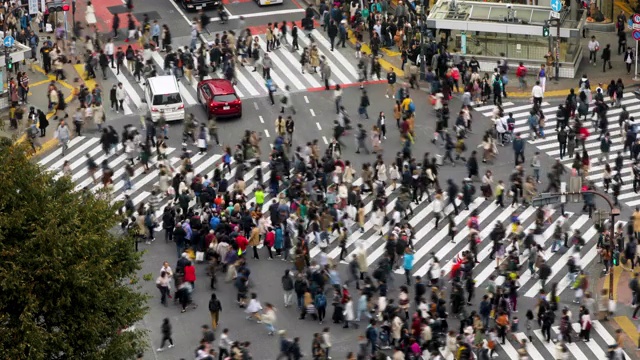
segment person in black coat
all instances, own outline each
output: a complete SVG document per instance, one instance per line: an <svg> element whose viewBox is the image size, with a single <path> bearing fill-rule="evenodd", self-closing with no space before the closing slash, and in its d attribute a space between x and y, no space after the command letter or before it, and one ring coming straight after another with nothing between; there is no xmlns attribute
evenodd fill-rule
<svg viewBox="0 0 640 360"><path fill-rule="evenodd" d="M479 166L478 164L476 154L477 156L477 151L473 150L466 164L468 172L468 177L472 179L479 176Z"/></svg>
<svg viewBox="0 0 640 360"><path fill-rule="evenodd" d="M44 137L46 134L46 129L49 125L49 122L47 118L45 113L41 110L37 110L37 114L38 118L40 133L40 137Z"/></svg>
<svg viewBox="0 0 640 360"><path fill-rule="evenodd" d="M169 321L169 318L165 318L161 327L162 337L161 345L160 346L156 351L160 352L164 350L164 345L167 340L169 341L169 348L175 347L172 338L172 327Z"/></svg>
<svg viewBox="0 0 640 360"><path fill-rule="evenodd" d="M333 51L334 50L334 46L335 40L338 34L338 28L336 24L332 19L328 27L328 36L330 40L331 47L331 51Z"/></svg>
<svg viewBox="0 0 640 360"><path fill-rule="evenodd" d="M458 194L459 190L458 186L456 185L452 179L448 179L447 182L448 186L447 190L448 200L449 204L452 204L454 208L454 212L456 216L459 214L458 208L456 203L455 200Z"/></svg>

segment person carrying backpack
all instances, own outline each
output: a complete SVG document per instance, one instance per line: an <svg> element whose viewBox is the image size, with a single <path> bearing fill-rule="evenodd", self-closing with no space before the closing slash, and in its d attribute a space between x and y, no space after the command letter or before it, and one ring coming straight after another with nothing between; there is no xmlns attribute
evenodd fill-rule
<svg viewBox="0 0 640 360"><path fill-rule="evenodd" d="M319 323L322 324L324 319L326 315L326 311L327 301L326 296L323 292L319 292L315 297L314 302L314 304L318 318Z"/></svg>

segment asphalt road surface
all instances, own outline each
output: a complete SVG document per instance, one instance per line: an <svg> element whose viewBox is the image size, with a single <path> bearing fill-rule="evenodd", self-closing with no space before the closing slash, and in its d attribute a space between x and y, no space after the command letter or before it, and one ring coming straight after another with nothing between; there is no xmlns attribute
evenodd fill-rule
<svg viewBox="0 0 640 360"><path fill-rule="evenodd" d="M278 307L277 329L288 329L289 336L301 336L304 352L310 354L311 335L328 325L334 335L333 358L341 358L349 351L355 350L358 336L363 330L344 329L329 322L321 325L310 319L298 321L296 309L282 307L281 275L291 264L280 260L266 261L266 249L261 248L259 261L250 259L252 290L263 303L270 302ZM149 358L168 359L191 356L200 338L200 327L210 322L207 305L211 292L204 265L198 265L196 288L193 294L194 303L200 306L181 314L178 306L165 307L159 304L159 295L153 281L142 283L143 289L152 295L149 312L141 326L149 329L154 349L159 347L161 319L169 317L173 325L176 347L160 353L150 350ZM446 237L447 230L435 229L432 208L425 199L415 208L410 222L417 232L414 274L423 275L428 271L430 254L434 252L448 270L452 259L465 248L466 224L470 213L464 210L454 219L460 231L453 244ZM231 329L231 339L251 341L255 359L274 359L277 353L277 339L268 336L263 326L246 320L244 311L235 305L235 289L219 274L218 296L222 299L223 309L221 327ZM476 309L489 277L494 273L495 262L488 258L490 245L486 239L496 221L510 222L512 216L518 216L526 228L531 228L535 216L533 207L509 207L503 209L478 197L470 206L478 210L483 241L480 246L479 263L473 274L479 289L472 308ZM335 116L331 92L296 93L292 98L297 108L295 141L302 143L330 135L330 124ZM263 133L263 152L274 138L266 136L266 131L271 132L279 109L272 107L266 98L247 100L242 119L219 122L225 143L236 144L246 129ZM69 159L79 188L91 185L83 155L88 152L98 162L105 158L96 139L90 133L85 137L73 140L68 155L61 159L58 149L41 159L40 164L54 172L60 168L64 159ZM425 151L437 153L440 149L428 141L433 132L432 111L422 100L426 95L414 91L418 117L416 128L417 138L414 153L419 159ZM164 243L163 235L157 233L157 240L150 245L139 244L146 251L142 274L150 274L155 279L164 260L174 266L177 259L175 245ZM595 262L597 236L592 222L580 211L580 205L570 205L566 208L574 228L581 230L587 242L581 253L585 268ZM601 358L612 336L599 323L595 324L592 343L576 343L569 349L577 359L580 354ZM350 253L361 241L368 247L368 259L372 268L382 254L384 240L373 231L371 224L367 223L364 233L354 232L348 243ZM552 282L559 282L563 304L577 310L571 303L573 292L564 274L566 261L572 250L548 255L553 271ZM156 168L146 175L138 167L134 180L134 189L130 194L136 204L146 200L158 176ZM533 308L539 284L527 270L521 274L519 309ZM512 155L508 148L500 148L501 152L493 164L481 167L481 173L491 167L497 179L506 179L513 168ZM220 161L220 148L214 148L205 155L194 154L192 158L196 173L211 174ZM370 115L380 111L391 112L392 100L384 98L384 85L374 85L367 87L372 101ZM169 162L177 166L181 140L181 126L177 124L171 128L169 144ZM122 175L124 156L111 156L108 163L115 171L115 195L124 195ZM390 129L384 152L384 159L391 162L400 146L392 124L388 122ZM467 176L463 166L441 168L441 181L447 178L460 179ZM356 87L345 90L345 105L353 114L361 91ZM537 354L550 359L550 348L536 339L541 334L536 330L531 356ZM352 161L357 168L365 161L371 162L374 156L356 155L348 147L343 157ZM501 358L515 359L515 341L498 348ZM484 120L478 116L474 125L477 132L471 135L468 144L478 143ZM255 170L247 173L247 194L251 198L255 183ZM136 118L131 116L115 120L109 123L117 129ZM339 252L334 241L327 251L329 259L335 259ZM390 204L386 210L391 213L397 193L387 188ZM549 245L552 233L550 228L539 239ZM317 260L322 259L320 248L313 247L310 254ZM396 285L403 283L404 275L398 270ZM554 209L551 216L555 221L559 216L559 209ZM192 108L198 118L202 118L201 108ZM341 264L342 279L346 280L346 266ZM450 108L457 109L460 105L454 100ZM372 205L370 196L365 202ZM389 297L398 294L394 289ZM454 319L450 326L458 326ZM265 179L269 170L265 168ZM372 124L372 120L362 122Z"/></svg>

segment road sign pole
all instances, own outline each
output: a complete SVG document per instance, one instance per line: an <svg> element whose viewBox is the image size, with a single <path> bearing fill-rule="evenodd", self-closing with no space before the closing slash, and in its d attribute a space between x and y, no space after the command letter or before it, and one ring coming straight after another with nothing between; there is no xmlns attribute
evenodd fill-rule
<svg viewBox="0 0 640 360"><path fill-rule="evenodd" d="M638 43L640 40L640 14L635 13L630 17L629 24L632 30L631 34L636 43L635 52L635 61L634 74L633 81L639 81L638 74L638 47L639 47Z"/></svg>
<svg viewBox="0 0 640 360"><path fill-rule="evenodd" d="M638 43L636 40L636 56L632 57L635 59L636 63L636 68L634 72L633 73L633 81L637 81L640 80L640 78L638 78Z"/></svg>

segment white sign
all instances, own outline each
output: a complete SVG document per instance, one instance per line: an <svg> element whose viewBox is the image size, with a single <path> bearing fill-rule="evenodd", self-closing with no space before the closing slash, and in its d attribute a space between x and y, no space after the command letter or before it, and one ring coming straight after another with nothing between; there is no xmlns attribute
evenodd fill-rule
<svg viewBox="0 0 640 360"><path fill-rule="evenodd" d="M640 24L638 24L634 23L632 27L633 30L640 30Z"/></svg>
<svg viewBox="0 0 640 360"><path fill-rule="evenodd" d="M560 19L560 14L559 12L551 11L550 14L550 18L555 19Z"/></svg>
<svg viewBox="0 0 640 360"><path fill-rule="evenodd" d="M29 5L29 13L30 15L34 15L38 13L38 0L29 0L28 7Z"/></svg>

